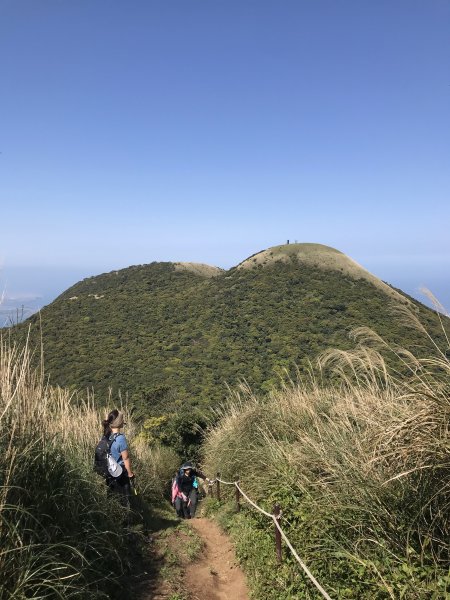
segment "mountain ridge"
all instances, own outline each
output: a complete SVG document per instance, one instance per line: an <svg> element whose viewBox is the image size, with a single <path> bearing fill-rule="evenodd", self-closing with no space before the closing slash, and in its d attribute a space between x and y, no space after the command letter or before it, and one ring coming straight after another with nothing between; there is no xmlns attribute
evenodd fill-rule
<svg viewBox="0 0 450 600"><path fill-rule="evenodd" d="M290 245L277 247L262 252L288 254L288 259L253 262L261 253L248 258L249 268L236 266L228 270L190 263L155 262L145 265L137 265L87 278L70 287L53 302L13 330L24 339L30 326L32 343L39 347L42 335L46 368L51 383L84 389L94 387L99 403L108 404L120 395L144 413L176 422L172 429L192 435L192 419L220 403L227 397L229 388L244 380L257 392L266 392L279 384L280 377L287 373L292 377L309 371L311 361L329 348L350 349L353 345L348 333L361 325L373 329L389 342L410 348L424 344L423 336L406 327L396 312L399 307L412 309L435 336L439 336L439 320L430 309L384 284L374 283L344 255L333 248ZM323 268L324 256L338 259L337 268ZM298 259L298 249L313 251L313 260Z"/></svg>
<svg viewBox="0 0 450 600"><path fill-rule="evenodd" d="M269 267L278 262L286 262L296 258L301 266L303 264L317 267L321 269L338 271L355 279L365 279L387 294L400 300L410 302L409 297L381 280L363 267L356 261L344 253L332 247L316 243L291 243L270 247L251 255L230 269L225 269L205 263L173 261L155 261L148 263L133 265L117 270L101 273L84 279L64 291L61 295L65 294L69 290L83 282L95 280L99 277L110 275L117 275L130 269L144 268L156 264L172 264L176 270L190 272L199 276L209 278L218 276L234 269L253 269L259 267Z"/></svg>
<svg viewBox="0 0 450 600"><path fill-rule="evenodd" d="M389 295L393 296L399 299L401 296L397 291L375 276L346 254L332 247L315 243L295 243L275 246L261 251L242 261L237 267L238 269L249 268L254 268L260 265L264 267L278 261L286 261L295 257L302 263L312 265L327 270L333 270L340 271L356 279L361 278L366 279Z"/></svg>

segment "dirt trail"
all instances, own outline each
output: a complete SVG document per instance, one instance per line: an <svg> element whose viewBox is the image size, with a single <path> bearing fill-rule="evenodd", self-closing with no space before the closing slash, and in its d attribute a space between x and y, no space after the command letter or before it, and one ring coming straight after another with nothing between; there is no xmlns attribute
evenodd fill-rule
<svg viewBox="0 0 450 600"><path fill-rule="evenodd" d="M201 557L186 569L184 582L189 593L189 600L248 600L249 596L244 574L236 563L233 547L227 536L221 531L215 522L207 518L192 519L189 524L203 540L205 545Z"/></svg>

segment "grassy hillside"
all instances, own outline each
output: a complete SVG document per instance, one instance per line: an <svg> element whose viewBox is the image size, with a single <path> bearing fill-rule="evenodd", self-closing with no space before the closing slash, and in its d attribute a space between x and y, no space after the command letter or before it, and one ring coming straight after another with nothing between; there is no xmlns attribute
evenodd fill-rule
<svg viewBox="0 0 450 600"><path fill-rule="evenodd" d="M0 340L0 600L32 598L61 599L134 598L132 586L134 574L141 564L143 544L143 527L148 522L149 510L162 502L162 491L177 465L177 458L173 451L156 447L150 449L135 433L134 423L129 418L127 427L134 466L141 495L133 498L132 512L125 510L114 496L108 495L104 481L92 470L94 449L102 433L101 422L105 415L88 404L82 404L66 389L48 387L42 370L31 368L29 350L11 347L4 339Z"/></svg>
<svg viewBox="0 0 450 600"><path fill-rule="evenodd" d="M237 474L243 489L261 506L271 512L276 502L281 505L283 513L281 524L299 554L332 598L362 600L383 599L428 600L450 598L450 522L448 509L450 497L450 419L449 386L450 362L443 352L436 351L420 361L405 349L392 348L393 353L410 373L410 378L404 379L388 366L378 350L388 350L383 340L360 330L359 349L349 352L331 352L322 362L323 371L297 385L291 383L265 397L254 395L247 389L235 394L216 425L209 429L203 448L207 472L220 472L224 480L233 481ZM221 507L218 516L234 537L238 554L247 570L257 600L284 600L319 597L285 546L283 565L277 568L273 538L273 523L245 504L241 514L234 513L234 490L222 486L222 496L229 494L229 502ZM323 375L331 369L336 377L333 383Z"/></svg>
<svg viewBox="0 0 450 600"><path fill-rule="evenodd" d="M243 269L254 268L258 266L267 266L277 262L288 262L294 258L303 266L310 266L321 270L330 271L337 271L354 279L362 279L371 283L376 287L397 300L401 301L405 299L390 287L343 253L333 248L319 244L309 243L297 244L297 243L273 247L258 253L247 259L238 265L238 269Z"/></svg>
<svg viewBox="0 0 450 600"><path fill-rule="evenodd" d="M373 328L392 342L399 342L410 348L423 343L414 331L405 327L393 308L411 305L430 329L437 332L438 321L432 311L393 290L338 251L320 245L294 244L273 248L249 258L236 268L225 271L202 265L159 263L132 267L86 279L68 290L42 311L41 317L33 316L19 331L31 324L33 340L37 341L41 324L47 371L53 384L82 388L93 387L105 403L109 392L125 394L148 415L168 417L177 414L179 419L173 429L192 431L190 423L201 420L198 413L226 398L228 385L234 386L244 377L256 392L264 392L276 385L281 371L306 370L310 360L329 347L347 349L352 346L348 333L353 327L366 325Z"/></svg>

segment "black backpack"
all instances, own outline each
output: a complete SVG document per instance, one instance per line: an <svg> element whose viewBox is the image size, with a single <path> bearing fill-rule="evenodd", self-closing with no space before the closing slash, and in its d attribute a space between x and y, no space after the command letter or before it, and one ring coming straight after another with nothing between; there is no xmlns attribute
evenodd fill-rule
<svg viewBox="0 0 450 600"><path fill-rule="evenodd" d="M93 469L95 472L106 479L110 479L111 476L108 470L108 457L110 454L111 445L119 434L115 434L111 441L108 436L103 436L96 447L95 451Z"/></svg>

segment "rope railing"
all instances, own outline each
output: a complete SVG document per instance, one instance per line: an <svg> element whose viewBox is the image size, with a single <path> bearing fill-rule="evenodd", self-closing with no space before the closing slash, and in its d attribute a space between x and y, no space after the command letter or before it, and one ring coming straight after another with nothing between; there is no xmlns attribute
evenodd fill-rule
<svg viewBox="0 0 450 600"><path fill-rule="evenodd" d="M332 600L328 593L324 589L310 571L298 554L280 525L281 510L278 505L274 507L274 513L270 513L260 507L252 500L248 496L241 488L239 479L233 482L221 480L218 473L215 479L209 481L209 487L212 493L212 486L217 483L217 496L220 501L220 488L219 484L235 487L236 491L237 510L239 510L239 496L241 496L254 508L259 512L273 521L275 527L277 556L278 562L281 562L281 537L285 542L293 556L299 564L306 575L323 597L327 600Z"/></svg>
<svg viewBox="0 0 450 600"><path fill-rule="evenodd" d="M257 510L261 513L270 518L274 517L273 516L272 514L266 511L260 507L254 502L244 493L240 487L237 482L234 483L235 487L237 488L244 499Z"/></svg>

